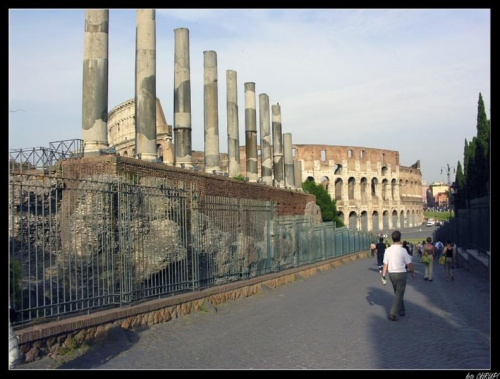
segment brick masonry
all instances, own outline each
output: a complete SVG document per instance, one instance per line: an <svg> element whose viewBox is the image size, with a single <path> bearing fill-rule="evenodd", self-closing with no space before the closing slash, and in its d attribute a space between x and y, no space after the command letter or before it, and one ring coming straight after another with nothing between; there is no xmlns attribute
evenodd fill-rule
<svg viewBox="0 0 500 379"><path fill-rule="evenodd" d="M164 164L145 161L121 156L107 155L108 156L90 157L63 161L61 167L63 177L80 178L95 177L99 175L113 175L137 178L140 183L141 178L166 178L178 185L183 185L187 189L193 186L203 195L220 196L241 199L268 200L277 204L278 216L304 215L307 202L315 202L315 196L294 190L277 188L258 183L245 182L220 175L215 175L197 171L169 166Z"/></svg>

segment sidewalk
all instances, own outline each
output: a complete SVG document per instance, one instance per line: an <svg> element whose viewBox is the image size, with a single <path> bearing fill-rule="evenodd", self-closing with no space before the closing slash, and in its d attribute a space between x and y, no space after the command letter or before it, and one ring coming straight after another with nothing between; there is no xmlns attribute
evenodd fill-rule
<svg viewBox="0 0 500 379"><path fill-rule="evenodd" d="M417 275L413 281L410 275L405 296L406 316L394 323L386 318L394 297L391 283L382 286L374 257L358 260L275 289L267 289L260 294L232 302L143 330L134 332L115 330L107 341L93 347L81 355L55 360L47 357L39 361L20 366L17 370L44 369L166 369L280 369L284 370L307 369L343 370L348 369L428 369L491 370L490 303L490 284L463 269L454 270L455 281L445 283L443 266L435 264L433 282L423 281L424 266L413 256Z"/></svg>

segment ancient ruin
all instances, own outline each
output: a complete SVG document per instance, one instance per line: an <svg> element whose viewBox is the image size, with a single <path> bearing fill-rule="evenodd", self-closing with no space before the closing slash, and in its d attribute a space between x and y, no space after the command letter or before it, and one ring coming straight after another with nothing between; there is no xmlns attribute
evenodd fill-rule
<svg viewBox="0 0 500 379"><path fill-rule="evenodd" d="M85 144L95 154L99 147L111 146L118 155L151 160L179 167L232 177L243 176L249 181L263 183L272 187L300 190L302 181L312 180L323 185L336 203L340 216L349 228L366 231L376 231L418 225L423 221L420 162L407 167L399 165L399 152L365 147L292 144L292 133L284 133L281 124L281 107L278 103L271 106L272 121L268 94L259 94L259 110L256 101L256 83L244 82L245 130L245 145L240 147L238 137L238 109L236 71L227 69L227 117L228 154L219 152L219 134L217 72L217 53L210 50L204 52L204 83L205 152L196 152L191 150L191 108L189 30L185 28L176 28L175 33L175 89L173 98L174 114L174 133L167 123L159 100L148 102L147 122L135 119L136 108L133 99L121 104L109 111L107 123L107 140L101 137L96 141L89 137ZM90 57L97 56L99 67L107 65L107 54L97 42L107 39L107 12L99 11L87 11L87 24L92 22L103 26L96 28L86 27L86 50L84 68L88 66ZM137 19L136 65L154 54L154 11L140 10ZM154 94L156 76L153 69L137 86L136 101L145 101L139 94ZM86 77L97 86L107 88L107 70L97 77ZM104 96L91 103L84 101L84 110L90 107L103 108ZM91 134L84 123L83 134L84 140ZM156 132L156 145L152 144L145 136L154 136ZM135 145L144 141L143 155ZM153 67L156 63L150 58L147 67ZM101 129L106 124L102 122L93 127ZM259 128L257 128L257 111L259 111ZM141 82L147 87L140 89ZM135 70L141 73L139 65ZM154 123L155 127L145 125Z"/></svg>

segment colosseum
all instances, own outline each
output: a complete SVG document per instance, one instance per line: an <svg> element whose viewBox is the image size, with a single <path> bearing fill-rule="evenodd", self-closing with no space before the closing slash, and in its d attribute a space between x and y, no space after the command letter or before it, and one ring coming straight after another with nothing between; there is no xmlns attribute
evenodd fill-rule
<svg viewBox="0 0 500 379"><path fill-rule="evenodd" d="M301 181L312 180L323 185L335 201L340 217L349 228L366 231L387 231L391 229L420 225L423 220L422 193L422 177L419 161L408 167L399 164L399 151L349 146L315 145L293 144L293 161L300 167ZM114 147L118 155L135 156L134 99L119 104L109 112L108 123L108 137L109 145ZM168 125L159 100L157 98L157 141L158 161L170 165L174 164L174 147L172 143L172 126ZM204 160L203 152L193 151L193 168L203 170ZM242 176L246 176L245 147L240 145L240 168ZM223 173L227 173L227 154L220 153L220 168ZM260 175L260 148L259 146L258 171Z"/></svg>
<svg viewBox="0 0 500 379"><path fill-rule="evenodd" d="M348 146L308 145L293 144L294 161L301 162L302 181L309 179L322 184L336 203L340 216L351 229L376 231L415 226L421 224L423 217L421 186L422 178L419 161L409 167L399 165L399 152L390 150Z"/></svg>
<svg viewBox="0 0 500 379"><path fill-rule="evenodd" d="M135 144L135 103L134 99L130 99L114 107L108 114L108 122L107 122L109 146L113 147L118 155L123 156L135 157L136 153ZM172 126L168 125L159 99L157 97L156 104L156 121L157 143L158 160L166 164L172 165L174 160L172 141Z"/></svg>

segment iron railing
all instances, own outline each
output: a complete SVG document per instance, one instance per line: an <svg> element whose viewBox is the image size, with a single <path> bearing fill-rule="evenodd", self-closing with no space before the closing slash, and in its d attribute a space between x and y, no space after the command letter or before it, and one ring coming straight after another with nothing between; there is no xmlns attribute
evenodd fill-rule
<svg viewBox="0 0 500 379"><path fill-rule="evenodd" d="M455 216L438 228L435 233L435 239L443 241L452 241L457 245L465 248L469 246L480 251L490 251L491 225L490 215L491 211L489 197L474 199L469 202L467 208L457 210Z"/></svg>
<svg viewBox="0 0 500 379"><path fill-rule="evenodd" d="M10 301L17 313L17 324L29 325L38 320L59 318L78 313L88 313L110 307L130 305L149 299L167 296L254 277L369 249L371 234L336 227L333 222L316 224L305 216L277 217L277 205L273 202L202 195L194 188L184 188L161 178L142 178L140 183L132 183L123 178L101 176L97 178L69 179L47 175L11 174L9 190L9 231Z"/></svg>
<svg viewBox="0 0 500 379"><path fill-rule="evenodd" d="M79 158L83 157L83 140L79 139L74 139L68 140L50 142L50 148L42 147L37 147L17 149L11 149L9 153L9 168L10 172L26 173L31 170L37 169L39 170L50 171L51 167L53 169L57 161L68 159Z"/></svg>

